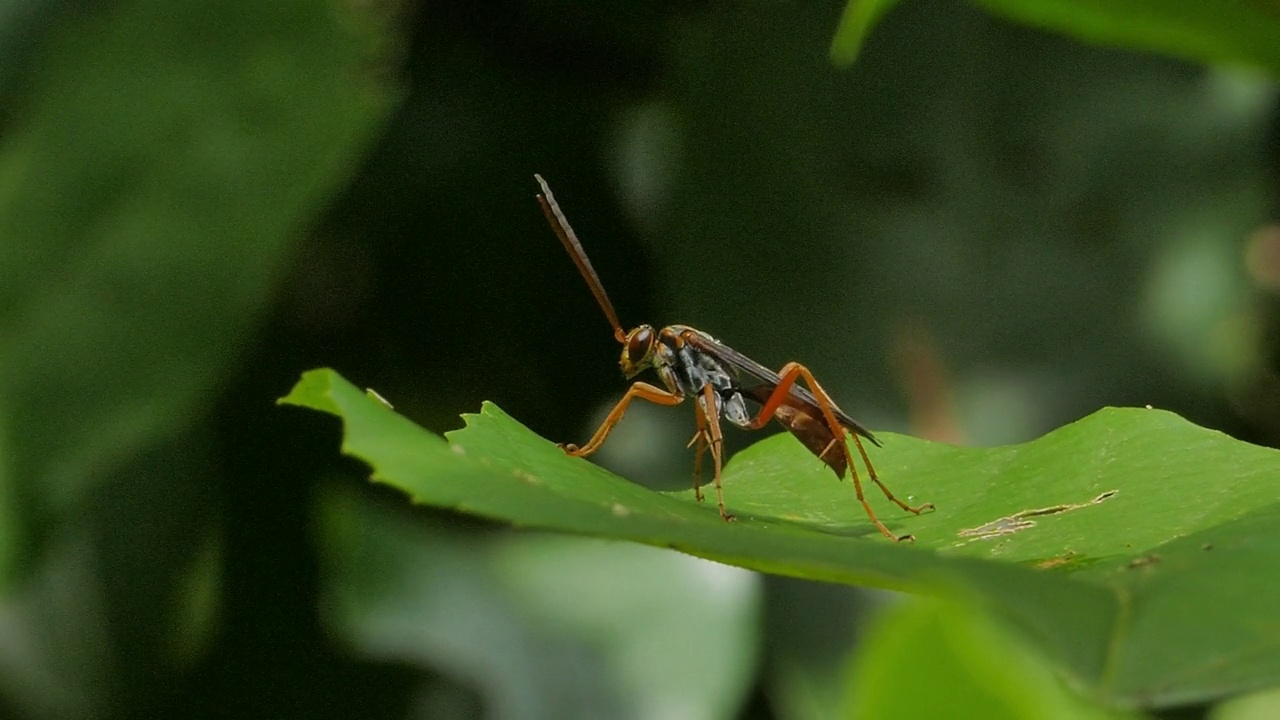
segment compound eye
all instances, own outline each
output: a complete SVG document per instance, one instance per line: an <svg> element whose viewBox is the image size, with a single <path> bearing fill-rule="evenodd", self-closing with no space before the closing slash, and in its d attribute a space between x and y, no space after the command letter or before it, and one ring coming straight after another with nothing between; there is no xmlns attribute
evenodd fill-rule
<svg viewBox="0 0 1280 720"><path fill-rule="evenodd" d="M627 355L634 362L638 362L647 356L651 351L654 340L652 329L647 326L643 326L630 333L627 343Z"/></svg>

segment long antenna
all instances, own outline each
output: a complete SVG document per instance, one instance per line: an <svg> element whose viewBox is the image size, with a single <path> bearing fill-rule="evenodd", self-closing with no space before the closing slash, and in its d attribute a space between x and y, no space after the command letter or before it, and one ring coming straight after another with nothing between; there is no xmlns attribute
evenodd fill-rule
<svg viewBox="0 0 1280 720"><path fill-rule="evenodd" d="M626 342L626 335L617 317L614 309L598 277L577 237L555 199L547 183L538 173L535 177L543 192L536 197L548 221L581 273L614 330L615 338L621 343Z"/></svg>

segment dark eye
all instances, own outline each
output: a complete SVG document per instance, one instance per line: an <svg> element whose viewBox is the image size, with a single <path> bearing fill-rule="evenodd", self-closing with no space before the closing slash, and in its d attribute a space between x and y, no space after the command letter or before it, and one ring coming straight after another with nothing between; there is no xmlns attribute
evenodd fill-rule
<svg viewBox="0 0 1280 720"><path fill-rule="evenodd" d="M652 331L649 327L645 326L637 329L630 334L627 345L627 354L634 361L638 361L643 358L650 352L653 341L653 335Z"/></svg>

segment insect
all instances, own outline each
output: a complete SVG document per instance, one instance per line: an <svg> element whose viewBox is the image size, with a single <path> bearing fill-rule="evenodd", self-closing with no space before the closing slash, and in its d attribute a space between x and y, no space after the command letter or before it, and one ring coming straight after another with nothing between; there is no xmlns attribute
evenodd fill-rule
<svg viewBox="0 0 1280 720"><path fill-rule="evenodd" d="M791 361L775 372L723 344L705 332L681 324L657 329L645 323L625 332L590 261L543 177L534 175L542 191L537 197L545 216L582 275L609 322L622 349L620 366L628 380L652 367L664 387L636 380L585 445L560 444L570 456L586 457L599 449L635 398L672 407L693 397L697 430L688 445L695 448L694 488L697 501L704 500L700 480L704 453L710 450L714 468L713 480L720 517L729 522L735 518L726 511L721 484L723 449L721 418L740 428L756 431L776 419L841 479L849 469L857 498L869 519L882 534L895 541L912 539L911 535L897 537L879 520L867 500L845 435L848 430L872 482L895 504L914 515L933 508L932 503L914 507L897 498L878 477L859 437L879 447L880 443L871 432L840 409L804 365ZM748 401L759 408L751 412Z"/></svg>

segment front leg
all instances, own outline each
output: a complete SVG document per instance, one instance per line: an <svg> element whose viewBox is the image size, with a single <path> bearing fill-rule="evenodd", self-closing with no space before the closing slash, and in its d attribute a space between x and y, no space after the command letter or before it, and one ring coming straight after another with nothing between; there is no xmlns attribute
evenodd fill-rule
<svg viewBox="0 0 1280 720"><path fill-rule="evenodd" d="M585 457L597 451L614 427L621 419L632 400L638 398L660 405L673 406L683 402L684 396L670 392L647 383L638 381L634 383L602 423L587 443L580 447L573 444L560 444L561 448L568 454L575 457Z"/></svg>

